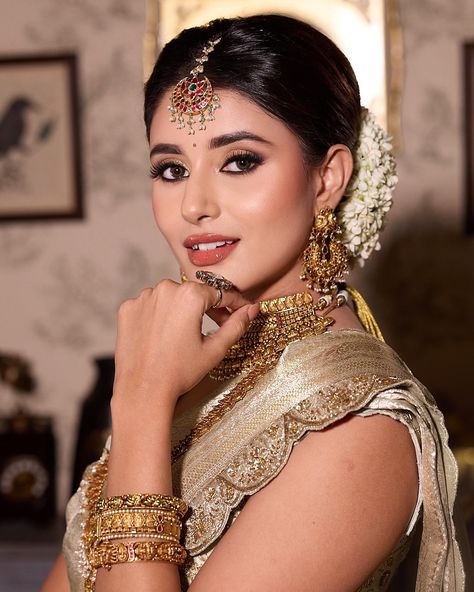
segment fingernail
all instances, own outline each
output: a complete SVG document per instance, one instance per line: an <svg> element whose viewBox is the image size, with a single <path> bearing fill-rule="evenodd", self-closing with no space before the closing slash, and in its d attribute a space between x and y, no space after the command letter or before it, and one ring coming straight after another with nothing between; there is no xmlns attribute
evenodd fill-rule
<svg viewBox="0 0 474 592"><path fill-rule="evenodd" d="M259 303L249 305L247 312L250 321L254 320L258 314L259 312Z"/></svg>

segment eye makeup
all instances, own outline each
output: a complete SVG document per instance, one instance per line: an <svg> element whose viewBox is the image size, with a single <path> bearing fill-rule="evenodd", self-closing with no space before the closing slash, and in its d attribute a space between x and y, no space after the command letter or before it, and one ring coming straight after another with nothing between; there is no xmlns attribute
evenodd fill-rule
<svg viewBox="0 0 474 592"><path fill-rule="evenodd" d="M264 162L264 158L258 154L252 151L241 149L234 151L227 157L221 170L223 172L231 174L247 174L249 173ZM224 170L232 164L236 164L237 170Z"/></svg>
<svg viewBox="0 0 474 592"><path fill-rule="evenodd" d="M243 149L237 149L227 156L220 170L222 172L228 174L248 174L264 162L264 158L255 152ZM187 168L182 162L175 160L166 160L151 165L149 175L153 179L160 179L166 182L176 182L188 177L190 173Z"/></svg>
<svg viewBox="0 0 474 592"><path fill-rule="evenodd" d="M166 160L156 164L152 164L150 168L149 176L153 179L157 179L159 178L166 182L174 182L186 177L190 175L187 169L184 164L178 161L166 161ZM164 173L168 170L172 173L173 177L166 177Z"/></svg>

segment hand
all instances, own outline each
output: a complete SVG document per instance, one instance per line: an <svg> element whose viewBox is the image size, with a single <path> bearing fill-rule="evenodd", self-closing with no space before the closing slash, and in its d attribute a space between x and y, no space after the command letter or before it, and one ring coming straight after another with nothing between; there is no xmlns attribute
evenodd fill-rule
<svg viewBox="0 0 474 592"><path fill-rule="evenodd" d="M116 351L116 373L112 403L113 408L123 410L126 415L134 408L140 413L151 413L155 410L164 408L172 413L178 398L202 380L207 373L220 362L231 345L237 341L247 329L250 322L258 312L258 304L251 304L235 289L224 291L219 309L211 309L218 296L217 289L191 280L182 285L170 280L163 280L154 288L146 289L136 298L125 301L119 309ZM221 326L213 335L203 336L201 332L202 317L206 312Z"/></svg>

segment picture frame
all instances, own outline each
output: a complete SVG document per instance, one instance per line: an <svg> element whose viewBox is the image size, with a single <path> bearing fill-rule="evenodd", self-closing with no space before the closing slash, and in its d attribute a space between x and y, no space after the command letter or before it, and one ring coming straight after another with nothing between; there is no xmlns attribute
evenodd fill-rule
<svg viewBox="0 0 474 592"><path fill-rule="evenodd" d="M0 223L82 218L84 214L82 181L78 95L77 56L69 54L0 56Z"/></svg>
<svg viewBox="0 0 474 592"><path fill-rule="evenodd" d="M463 48L464 84L465 152L465 163L464 167L465 171L465 229L468 234L474 234L474 41L464 43Z"/></svg>
<svg viewBox="0 0 474 592"><path fill-rule="evenodd" d="M401 106L404 60L403 40L397 0L313 0L309 2L295 2L291 0L260 0L257 4L244 0L229 0L224 3L220 0L147 0L145 30L143 41L143 64L145 81L150 75L158 53L165 43L178 34L182 29L203 24L213 19L223 17L248 16L258 13L276 13L299 18L321 30L333 40L349 58L360 84L362 104L373 112L379 124L388 130L393 139L392 143L394 152L399 154L402 149L401 124Z"/></svg>

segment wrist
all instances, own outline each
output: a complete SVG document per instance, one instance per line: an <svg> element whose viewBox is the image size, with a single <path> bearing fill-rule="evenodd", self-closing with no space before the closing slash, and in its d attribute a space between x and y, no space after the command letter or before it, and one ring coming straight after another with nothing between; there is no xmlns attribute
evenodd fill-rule
<svg viewBox="0 0 474 592"><path fill-rule="evenodd" d="M119 455L127 455L131 459L137 457L141 459L163 457L171 451L172 413L169 409L158 410L153 413L141 413L136 409L112 412L112 446Z"/></svg>
<svg viewBox="0 0 474 592"><path fill-rule="evenodd" d="M171 433L174 408L162 404L152 406L142 405L139 398L136 404L130 402L126 405L121 401L112 401L112 443L109 460L109 473L107 489L107 495L114 495L139 491L166 493L171 493Z"/></svg>
<svg viewBox="0 0 474 592"><path fill-rule="evenodd" d="M137 425L144 428L148 425L157 426L171 426L178 397L164 392L160 389L159 395L157 397L157 389L146 391L142 388L139 389L135 388L114 387L114 392L111 401L111 408L112 424L128 426L134 429Z"/></svg>
<svg viewBox="0 0 474 592"><path fill-rule="evenodd" d="M163 398L174 400L178 398L180 394L176 392L176 381L166 375L165 371L159 371L155 368L152 370L146 369L137 371L117 369L115 374L113 390L114 394L122 394L126 396L131 392L139 396L150 396L152 399Z"/></svg>
<svg viewBox="0 0 474 592"><path fill-rule="evenodd" d="M161 429L157 426L153 432L146 432L138 426L135 430L129 431L112 429L112 443L109 457L107 486L106 495L118 495L138 492L172 494L171 469L171 430Z"/></svg>

